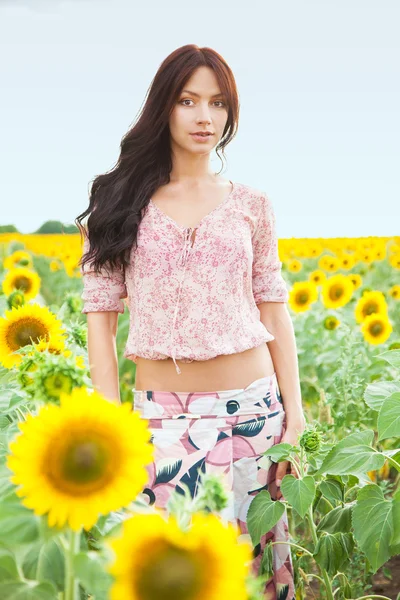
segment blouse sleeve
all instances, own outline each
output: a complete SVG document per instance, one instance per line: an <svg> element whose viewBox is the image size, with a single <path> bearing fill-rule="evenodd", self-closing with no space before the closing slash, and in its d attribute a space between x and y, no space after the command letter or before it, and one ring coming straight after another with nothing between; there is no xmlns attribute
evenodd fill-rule
<svg viewBox="0 0 400 600"><path fill-rule="evenodd" d="M256 229L252 239L253 243L253 259L252 278L253 294L256 305L265 302L287 302L289 297L289 293L281 271L282 263L279 259L278 250L278 243L276 231L276 220L273 206L267 195L264 192L261 196L261 207L256 226Z"/></svg>
<svg viewBox="0 0 400 600"><path fill-rule="evenodd" d="M92 269L92 264L88 261L84 266L80 268L83 281L83 292L80 296L84 302L82 313L106 311L115 311L122 314L125 309L122 299L127 297L127 290L125 280L123 267L117 270L110 271L111 275L104 269L97 273ZM89 239L84 235L83 254L89 250Z"/></svg>

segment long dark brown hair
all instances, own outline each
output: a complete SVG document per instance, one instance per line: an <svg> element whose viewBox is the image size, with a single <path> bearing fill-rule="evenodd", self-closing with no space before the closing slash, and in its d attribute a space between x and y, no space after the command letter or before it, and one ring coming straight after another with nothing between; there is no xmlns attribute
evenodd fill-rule
<svg viewBox="0 0 400 600"><path fill-rule="evenodd" d="M82 255L80 265L91 262L96 273L105 265L112 269L123 266L127 267L132 246L137 247L137 232L145 209L156 190L162 185L169 183L172 166L170 143L169 118L183 88L196 69L204 65L213 69L222 93L227 97L228 119L222 136L215 151L222 162L219 149L224 157L224 148L236 135L238 123L239 102L236 84L232 71L220 54L211 48L188 44L175 50L161 64L149 88L146 100L136 122L121 139L119 160L110 171L95 177L91 185L88 208L74 220L82 236L87 236L90 242L90 250ZM80 222L89 215L86 228Z"/></svg>

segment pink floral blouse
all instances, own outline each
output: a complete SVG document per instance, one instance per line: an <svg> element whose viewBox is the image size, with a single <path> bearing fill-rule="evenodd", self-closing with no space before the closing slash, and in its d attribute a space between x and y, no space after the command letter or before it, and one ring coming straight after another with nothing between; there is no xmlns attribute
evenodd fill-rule
<svg viewBox="0 0 400 600"><path fill-rule="evenodd" d="M178 374L182 373L175 359L185 362L210 359L218 355L237 353L275 339L262 322L257 304L264 302L288 302L288 290L281 273L282 263L279 259L274 209L267 195L263 192L244 184L233 182L233 188L228 196L193 228L181 226L165 213L151 200L140 223L136 250L132 249L130 263L126 270L114 270L110 276L103 270L101 274L95 274L88 263L81 269L84 287L81 297L84 302L82 313L109 311L125 312L124 298L130 313L130 327L123 356L135 362L137 357L157 360L172 357ZM83 251L87 251L89 244L85 237ZM192 246L191 239L194 229L196 233Z"/></svg>

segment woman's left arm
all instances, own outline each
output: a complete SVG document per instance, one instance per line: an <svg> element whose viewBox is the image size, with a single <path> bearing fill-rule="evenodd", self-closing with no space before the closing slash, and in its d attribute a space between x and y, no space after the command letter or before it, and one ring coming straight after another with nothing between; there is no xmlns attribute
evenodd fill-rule
<svg viewBox="0 0 400 600"><path fill-rule="evenodd" d="M306 422L302 405L297 352L293 324L285 302L265 302L258 305L260 312L260 319L268 330L274 335L275 339L267 343L273 361L286 415L286 427L280 441L297 447L299 438L306 426ZM280 461L277 466L275 482L277 486L276 499L280 500L283 496L280 487L283 477L289 473L295 477L299 478L299 469L294 469L290 461ZM295 460L299 465L299 458L296 454Z"/></svg>
<svg viewBox="0 0 400 600"><path fill-rule="evenodd" d="M302 433L305 426L305 419L302 404L297 351L294 329L291 317L285 302L264 302L258 305L261 321L275 339L267 343L275 369L286 415L287 428Z"/></svg>

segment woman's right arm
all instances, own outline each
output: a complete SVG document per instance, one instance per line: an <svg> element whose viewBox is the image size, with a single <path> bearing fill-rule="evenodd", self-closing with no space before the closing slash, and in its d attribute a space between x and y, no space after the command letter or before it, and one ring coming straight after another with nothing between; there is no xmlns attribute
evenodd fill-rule
<svg viewBox="0 0 400 600"><path fill-rule="evenodd" d="M81 269L83 281L83 290L81 297L84 302L82 313L87 314L88 336L88 353L90 373L94 388L112 402L120 405L119 375L116 340L119 313L123 313L125 309L122 299L128 297L123 268L111 272L103 269L97 274L93 269L91 263L86 263ZM89 250L89 240L84 237L83 254Z"/></svg>

